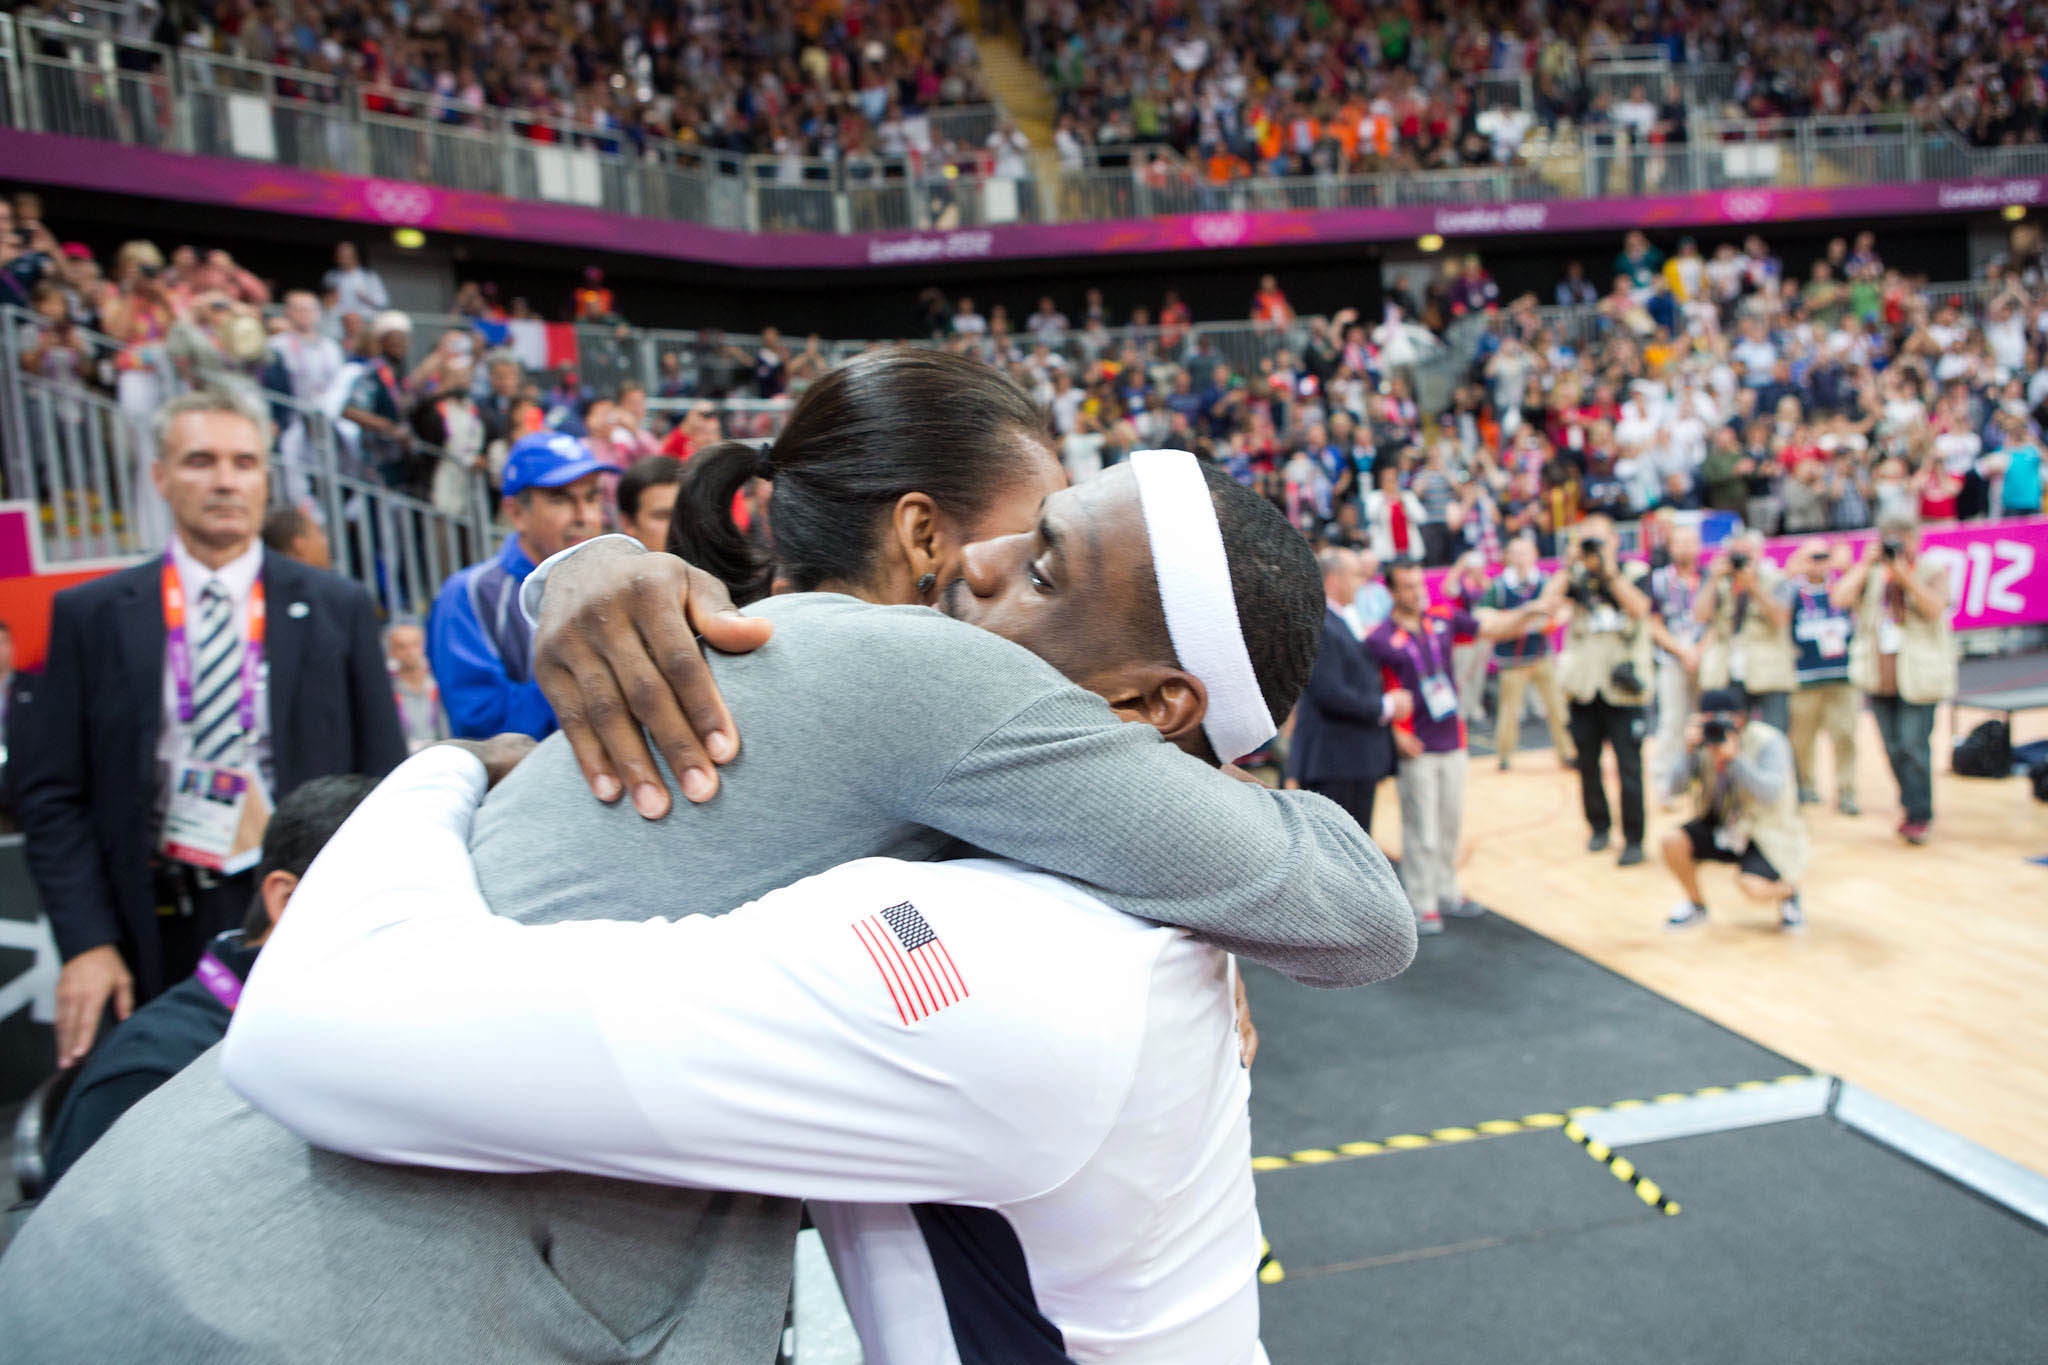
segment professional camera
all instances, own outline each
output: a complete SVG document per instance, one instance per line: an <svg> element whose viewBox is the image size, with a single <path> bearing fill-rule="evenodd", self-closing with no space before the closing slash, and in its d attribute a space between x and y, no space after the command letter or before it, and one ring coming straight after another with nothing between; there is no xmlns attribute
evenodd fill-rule
<svg viewBox="0 0 2048 1365"><path fill-rule="evenodd" d="M1579 558L1569 564L1567 586L1568 596L1578 607L1589 611L1603 605L1614 606L1614 600L1608 589L1604 555L1604 540L1594 535L1579 541L1577 547Z"/></svg>
<svg viewBox="0 0 2048 1365"><path fill-rule="evenodd" d="M1888 561L1895 560L1905 553L1905 543L1896 537L1887 536L1882 539L1880 546L1880 551L1883 558Z"/></svg>
<svg viewBox="0 0 2048 1365"><path fill-rule="evenodd" d="M1640 693L1647 690L1633 661L1623 661L1612 670L1610 677L1611 685L1618 691L1629 693Z"/></svg>
<svg viewBox="0 0 2048 1365"><path fill-rule="evenodd" d="M1732 732L1729 723L1724 719L1717 717L1711 717L1704 720L1701 729L1703 746L1717 747L1727 742Z"/></svg>
<svg viewBox="0 0 2048 1365"><path fill-rule="evenodd" d="M1751 555L1745 551L1736 550L1729 553L1728 560L1731 571L1739 573L1749 568L1751 563Z"/></svg>

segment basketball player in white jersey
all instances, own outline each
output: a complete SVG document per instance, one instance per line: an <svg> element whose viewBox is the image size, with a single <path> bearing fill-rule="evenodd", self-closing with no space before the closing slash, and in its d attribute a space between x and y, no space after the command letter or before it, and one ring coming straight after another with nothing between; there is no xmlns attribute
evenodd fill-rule
<svg viewBox="0 0 2048 1365"><path fill-rule="evenodd" d="M476 755L443 745L413 758L365 803L314 868L245 994L223 1058L223 1075L250 1101L315 1144L369 1159L488 1171L555 1170L809 1198L871 1365L1116 1361L1258 1365L1258 1226L1229 958L1183 933L1119 913L1070 883L1008 863L862 860L795 884L721 918L527 925L494 917L478 892L467 837L488 776ZM982 625L1115 580L1119 556L1150 554L1169 657L1132 662L1124 713L1206 760L1255 750L1276 728L1243 635L1209 491L1191 456L1160 453L1114 496L1086 486L1048 498L1042 529L973 550L947 610ZM1320 581L1304 549L1301 630L1320 631Z"/></svg>

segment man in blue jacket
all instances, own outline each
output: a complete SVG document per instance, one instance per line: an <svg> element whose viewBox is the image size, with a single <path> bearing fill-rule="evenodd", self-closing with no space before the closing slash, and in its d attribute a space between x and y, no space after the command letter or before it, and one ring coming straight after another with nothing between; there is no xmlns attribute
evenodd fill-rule
<svg viewBox="0 0 2048 1365"><path fill-rule="evenodd" d="M1297 707L1287 772L1299 785L1336 801L1369 834L1378 783L1395 771L1395 755L1389 725L1412 713L1412 698L1401 689L1383 691L1379 668L1366 654L1348 611L1363 582L1363 568L1356 552L1334 547L1319 553L1326 598L1322 643L1306 690Z"/></svg>
<svg viewBox="0 0 2048 1365"><path fill-rule="evenodd" d="M522 439L511 448L503 474L504 512L515 533L495 558L455 573L441 589L429 621L428 657L455 737L482 738L508 731L543 738L556 728L553 712L531 673L531 627L518 606L519 586L536 565L558 551L598 534L602 527L602 465L579 439L557 432L538 432Z"/></svg>

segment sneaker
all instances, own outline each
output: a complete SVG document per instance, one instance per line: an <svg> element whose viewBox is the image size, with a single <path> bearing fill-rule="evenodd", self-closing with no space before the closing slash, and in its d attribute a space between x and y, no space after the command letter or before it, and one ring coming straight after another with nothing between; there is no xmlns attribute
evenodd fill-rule
<svg viewBox="0 0 2048 1365"><path fill-rule="evenodd" d="M1444 930L1443 920L1440 914L1436 912L1416 916L1417 931L1420 936L1440 935Z"/></svg>
<svg viewBox="0 0 2048 1365"><path fill-rule="evenodd" d="M1796 894L1780 902L1780 924L1781 930L1794 933L1803 931L1806 925L1806 920L1799 896Z"/></svg>
<svg viewBox="0 0 2048 1365"><path fill-rule="evenodd" d="M1674 905L1667 917L1666 928L1674 930L1686 929L1704 923L1709 916L1705 904L1682 900Z"/></svg>
<svg viewBox="0 0 2048 1365"><path fill-rule="evenodd" d="M1925 822L1915 822L1909 820L1901 824L1898 832L1909 845L1919 846L1926 842L1930 826Z"/></svg>
<svg viewBox="0 0 2048 1365"><path fill-rule="evenodd" d="M1440 907L1440 913L1444 916L1470 919L1482 917L1488 913L1486 907L1468 898L1461 898L1455 901L1445 902Z"/></svg>
<svg viewBox="0 0 2048 1365"><path fill-rule="evenodd" d="M1860 815L1860 805L1855 795L1846 793L1839 797L1837 804L1839 813L1844 816L1853 817Z"/></svg>
<svg viewBox="0 0 2048 1365"><path fill-rule="evenodd" d="M1498 771L1506 771L1510 770L1510 760L1505 756L1498 757L1497 765Z"/></svg>
<svg viewBox="0 0 2048 1365"><path fill-rule="evenodd" d="M1630 843L1624 848L1617 861L1620 867L1630 867L1642 864L1645 860L1645 855L1643 847L1640 843Z"/></svg>
<svg viewBox="0 0 2048 1365"><path fill-rule="evenodd" d="M1589 839L1586 845L1587 852L1596 853L1605 851L1609 845L1610 839L1609 831L1602 830L1594 833Z"/></svg>
<svg viewBox="0 0 2048 1365"><path fill-rule="evenodd" d="M1821 803L1821 799L1817 791L1810 788L1801 787L1798 793L1798 805L1807 806L1817 805Z"/></svg>

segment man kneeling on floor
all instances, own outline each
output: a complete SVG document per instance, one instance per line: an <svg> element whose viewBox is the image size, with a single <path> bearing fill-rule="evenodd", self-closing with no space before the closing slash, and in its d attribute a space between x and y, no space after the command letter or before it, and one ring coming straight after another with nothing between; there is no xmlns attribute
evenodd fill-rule
<svg viewBox="0 0 2048 1365"><path fill-rule="evenodd" d="M1703 923L1708 915L1698 877L1698 863L1713 860L1737 866L1737 886L1751 899L1777 905L1781 928L1794 932L1805 927L1798 885L1809 858L1808 838L1798 807L1789 742L1781 732L1749 716L1741 694L1733 689L1713 689L1701 695L1698 711L1686 726L1683 745L1663 769L1661 787L1668 800L1691 790L1697 804L1694 819L1663 836L1662 854L1685 894L1666 921L1674 929Z"/></svg>

